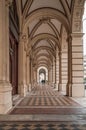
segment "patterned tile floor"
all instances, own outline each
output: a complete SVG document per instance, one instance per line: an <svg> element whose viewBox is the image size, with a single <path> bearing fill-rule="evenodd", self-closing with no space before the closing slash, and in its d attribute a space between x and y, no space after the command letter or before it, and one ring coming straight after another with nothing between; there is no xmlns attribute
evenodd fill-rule
<svg viewBox="0 0 86 130"><path fill-rule="evenodd" d="M82 106L78 103L69 97L62 95L60 92L56 91L49 86L37 86L39 87L35 87L32 92L28 93L28 95L24 98L22 100L12 111L10 114L80 114L82 111ZM85 108L83 112L84 113L86 112Z"/></svg>
<svg viewBox="0 0 86 130"><path fill-rule="evenodd" d="M85 107L84 107L75 101L73 99L63 95L57 91L53 90L51 87L47 86L38 86L34 88L32 92L28 93L27 97L23 98L14 108L9 114L10 115L0 115L0 130L86 130L86 111ZM2 122L3 121L5 122Z"/></svg>
<svg viewBox="0 0 86 130"><path fill-rule="evenodd" d="M77 124L76 122L4 122L0 123L0 130L86 130L86 124L81 123Z"/></svg>

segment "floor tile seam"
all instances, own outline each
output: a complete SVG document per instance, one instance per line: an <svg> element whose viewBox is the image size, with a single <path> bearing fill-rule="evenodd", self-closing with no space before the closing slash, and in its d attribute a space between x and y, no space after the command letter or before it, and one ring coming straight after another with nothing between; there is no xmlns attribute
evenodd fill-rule
<svg viewBox="0 0 86 130"><path fill-rule="evenodd" d="M73 106L75 107L71 106L67 107L68 106L17 106L14 108L82 108L83 110L83 107L77 107Z"/></svg>

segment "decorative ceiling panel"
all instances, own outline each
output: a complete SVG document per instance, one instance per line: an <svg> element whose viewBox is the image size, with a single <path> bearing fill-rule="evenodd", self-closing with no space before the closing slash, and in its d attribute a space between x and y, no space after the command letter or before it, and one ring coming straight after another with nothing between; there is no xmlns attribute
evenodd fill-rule
<svg viewBox="0 0 86 130"><path fill-rule="evenodd" d="M39 47L43 46L42 47L44 46L51 47L49 43L45 40L42 40L39 42L38 43L36 46L36 48Z"/></svg>
<svg viewBox="0 0 86 130"><path fill-rule="evenodd" d="M58 31L60 35L61 23L60 21L59 23L59 21L55 19L51 19L51 21L54 25Z"/></svg>
<svg viewBox="0 0 86 130"><path fill-rule="evenodd" d="M22 6L23 10L24 9L25 5L27 1L28 0L21 0Z"/></svg>
<svg viewBox="0 0 86 130"><path fill-rule="evenodd" d="M45 50L41 50L37 52L37 55L42 54L50 54Z"/></svg>
<svg viewBox="0 0 86 130"><path fill-rule="evenodd" d="M46 33L50 34L55 35L55 34L51 27L47 24L43 23L37 30L34 35L34 36L38 34Z"/></svg>
<svg viewBox="0 0 86 130"><path fill-rule="evenodd" d="M66 0L69 7L70 9L72 1L72 0Z"/></svg>
<svg viewBox="0 0 86 130"><path fill-rule="evenodd" d="M27 29L28 27L29 31L29 33L28 37L30 37L32 49L32 53L38 58L36 60L41 62L42 63L46 63L46 65L48 65L48 61L53 58L55 58L57 46L56 46L58 43L58 52L59 50L60 49L65 50L66 47L67 49L66 41L67 37L67 33L68 29L70 30L69 26L71 23L72 16L71 15L72 10L71 7L73 8L72 3L77 0L17 0L15 1L20 1L20 10L22 9L21 17L19 18L23 18L23 20L21 19L22 22L20 23L25 22L23 23L24 27L23 28ZM47 62L46 60L45 60L43 59L47 59ZM59 34L63 33L62 34L62 35ZM60 40L62 39L63 41ZM61 49L60 47L61 45Z"/></svg>
<svg viewBox="0 0 86 130"><path fill-rule="evenodd" d="M28 13L28 14L37 9L43 8L47 7L57 9L61 11L63 13L65 13L64 9L60 1L61 0L34 0L32 4Z"/></svg>
<svg viewBox="0 0 86 130"><path fill-rule="evenodd" d="M44 59L48 59L48 57L47 57L43 55L43 56L38 57L37 59L40 60Z"/></svg>
<svg viewBox="0 0 86 130"><path fill-rule="evenodd" d="M29 24L29 32L30 34L32 30L38 22L40 20L36 19L34 21Z"/></svg>

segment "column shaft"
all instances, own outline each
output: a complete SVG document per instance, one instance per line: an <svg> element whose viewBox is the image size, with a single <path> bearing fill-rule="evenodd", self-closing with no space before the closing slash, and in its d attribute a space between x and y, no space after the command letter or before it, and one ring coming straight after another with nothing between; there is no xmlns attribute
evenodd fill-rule
<svg viewBox="0 0 86 130"><path fill-rule="evenodd" d="M5 114L8 110L12 108L12 89L11 85L9 81L9 7L5 0L1 0L0 3L0 114Z"/></svg>

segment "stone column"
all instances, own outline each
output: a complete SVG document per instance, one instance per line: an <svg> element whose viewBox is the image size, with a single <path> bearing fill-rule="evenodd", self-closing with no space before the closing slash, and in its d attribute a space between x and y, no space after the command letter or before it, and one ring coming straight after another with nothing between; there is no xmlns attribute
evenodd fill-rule
<svg viewBox="0 0 86 130"><path fill-rule="evenodd" d="M33 67L33 59L31 57L31 65L30 63L31 67L31 88L33 88L33 82L34 78Z"/></svg>
<svg viewBox="0 0 86 130"><path fill-rule="evenodd" d="M48 71L48 81L51 86L52 80L52 67L50 67Z"/></svg>
<svg viewBox="0 0 86 130"><path fill-rule="evenodd" d="M68 81L67 85L66 94L68 96L72 96L72 37L70 35L67 40L68 42Z"/></svg>
<svg viewBox="0 0 86 130"><path fill-rule="evenodd" d="M76 97L81 97L85 95L84 85L83 82L84 73L83 69L84 71L83 62L83 38L82 40L83 36L83 33L73 33L72 35L71 33L72 39L72 94L71 94L73 97L78 96Z"/></svg>
<svg viewBox="0 0 86 130"><path fill-rule="evenodd" d="M53 65L52 63L51 67L52 79L52 84L53 82Z"/></svg>
<svg viewBox="0 0 86 130"><path fill-rule="evenodd" d="M37 71L35 67L34 68L34 79L35 83L37 80Z"/></svg>
<svg viewBox="0 0 86 130"><path fill-rule="evenodd" d="M18 61L18 86L19 94L22 96L26 96L27 92L27 86L26 79L27 75L26 70L27 65L26 56L25 46L26 38L25 34L20 34L19 48L18 53L19 54Z"/></svg>
<svg viewBox="0 0 86 130"><path fill-rule="evenodd" d="M66 92L66 88L68 76L68 56L67 49L68 51L67 47L65 48L63 48L62 53L62 59L61 57L62 61L61 59L62 69L62 91Z"/></svg>
<svg viewBox="0 0 86 130"><path fill-rule="evenodd" d="M58 52L56 52L56 88L58 91L59 79L59 59Z"/></svg>
<svg viewBox="0 0 86 130"><path fill-rule="evenodd" d="M53 82L55 85L55 60L53 60Z"/></svg>
<svg viewBox="0 0 86 130"><path fill-rule="evenodd" d="M4 114L8 112L12 107L12 89L9 79L9 1L1 0L0 1L0 114Z"/></svg>
<svg viewBox="0 0 86 130"><path fill-rule="evenodd" d="M68 78L67 91L67 95L69 96L76 97L80 97L84 96L85 93L83 81L84 72L83 69L84 69L83 66L83 45L82 38L83 34L81 33L73 33L73 35L72 33L70 37L69 35L68 42Z"/></svg>
<svg viewBox="0 0 86 130"><path fill-rule="evenodd" d="M26 69L27 77L27 85L28 91L31 91L31 87L30 74L30 58L31 57L27 56L27 71Z"/></svg>
<svg viewBox="0 0 86 130"><path fill-rule="evenodd" d="M59 50L58 54L59 58L59 79L58 90L61 91L62 91L62 70L61 57L62 54Z"/></svg>

